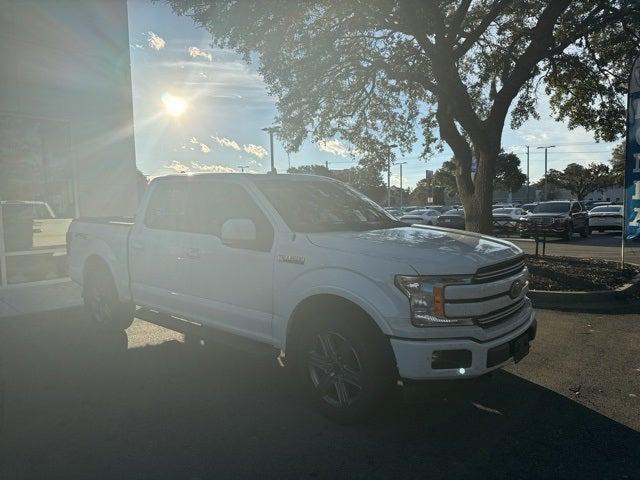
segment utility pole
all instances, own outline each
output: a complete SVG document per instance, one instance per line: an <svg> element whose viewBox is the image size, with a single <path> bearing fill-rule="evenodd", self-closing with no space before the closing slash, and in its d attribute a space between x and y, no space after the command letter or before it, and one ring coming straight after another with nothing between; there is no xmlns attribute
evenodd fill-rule
<svg viewBox="0 0 640 480"><path fill-rule="evenodd" d="M290 154L290 152L287 152L288 168L289 169L291 169Z"/></svg>
<svg viewBox="0 0 640 480"><path fill-rule="evenodd" d="M396 147L399 145L393 144L392 145L388 145L387 172L387 207L391 206L390 180L391 174L391 149Z"/></svg>
<svg viewBox="0 0 640 480"><path fill-rule="evenodd" d="M262 128L262 131L265 131L269 133L270 141L270 160L271 166L270 173L274 173L273 174L277 173L277 172L274 165L274 156L273 139L274 133L279 131L281 127L277 126L272 126L268 127Z"/></svg>
<svg viewBox="0 0 640 480"><path fill-rule="evenodd" d="M329 170L329 162L327 161L325 161L325 167L327 170L328 172Z"/></svg>
<svg viewBox="0 0 640 480"><path fill-rule="evenodd" d="M403 205L403 172L402 174L403 169L403 165L407 163L406 161L404 162L397 163L400 165L400 209L402 209Z"/></svg>
<svg viewBox="0 0 640 480"><path fill-rule="evenodd" d="M527 195L526 193L527 204L530 200L530 172L529 168L530 162L530 147L526 144L527 154Z"/></svg>
<svg viewBox="0 0 640 480"><path fill-rule="evenodd" d="M544 149L545 153L545 163L544 184L544 200L547 201L548 199L548 185L547 181L548 161L548 149L553 147L554 149L555 145L550 145L548 146L540 146L536 148L539 149Z"/></svg>
<svg viewBox="0 0 640 480"><path fill-rule="evenodd" d="M237 168L241 169L241 173L244 173L244 169L247 168L249 168L249 166L237 166Z"/></svg>

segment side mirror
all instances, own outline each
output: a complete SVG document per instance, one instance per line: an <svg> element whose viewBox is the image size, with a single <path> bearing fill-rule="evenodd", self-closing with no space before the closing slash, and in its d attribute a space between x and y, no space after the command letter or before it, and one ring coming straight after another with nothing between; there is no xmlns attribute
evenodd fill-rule
<svg viewBox="0 0 640 480"><path fill-rule="evenodd" d="M224 222L221 229L221 242L230 246L240 247L247 246L257 240L256 226L252 220L243 218L233 218Z"/></svg>

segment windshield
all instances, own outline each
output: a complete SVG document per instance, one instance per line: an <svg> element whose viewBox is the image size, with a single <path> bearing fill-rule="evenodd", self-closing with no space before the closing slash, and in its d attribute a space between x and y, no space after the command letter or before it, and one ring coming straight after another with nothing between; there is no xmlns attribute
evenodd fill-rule
<svg viewBox="0 0 640 480"><path fill-rule="evenodd" d="M462 216L464 215L464 211L462 210L449 210L443 215L458 216Z"/></svg>
<svg viewBox="0 0 640 480"><path fill-rule="evenodd" d="M601 207L596 207L591 210L591 212L602 212L615 213L619 213L623 207L619 206L599 206Z"/></svg>
<svg viewBox="0 0 640 480"><path fill-rule="evenodd" d="M256 182L257 186L261 190L291 229L297 232L312 232L362 230L399 227L404 225L370 199L350 188L340 183L321 180L299 180L293 181L267 180Z"/></svg>
<svg viewBox="0 0 640 480"><path fill-rule="evenodd" d="M543 203L538 205L533 209L534 213L565 213L569 212L570 206L570 202L553 202L551 203Z"/></svg>

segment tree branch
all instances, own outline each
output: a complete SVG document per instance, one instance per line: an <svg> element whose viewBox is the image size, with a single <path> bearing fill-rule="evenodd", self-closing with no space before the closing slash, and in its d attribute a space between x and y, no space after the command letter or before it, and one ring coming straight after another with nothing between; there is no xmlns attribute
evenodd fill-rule
<svg viewBox="0 0 640 480"><path fill-rule="evenodd" d="M455 59L458 59L464 55L483 34L487 29L503 11L508 6L513 3L512 0L499 0L493 4L478 26L470 32L464 36L465 40L454 49L454 55Z"/></svg>
<svg viewBox="0 0 640 480"><path fill-rule="evenodd" d="M509 106L537 63L547 56L547 50L553 39L553 31L558 19L570 5L571 0L553 0L542 12L536 24L531 31L531 41L517 61L509 77L503 81L503 86L495 97L494 103L485 123L502 128Z"/></svg>

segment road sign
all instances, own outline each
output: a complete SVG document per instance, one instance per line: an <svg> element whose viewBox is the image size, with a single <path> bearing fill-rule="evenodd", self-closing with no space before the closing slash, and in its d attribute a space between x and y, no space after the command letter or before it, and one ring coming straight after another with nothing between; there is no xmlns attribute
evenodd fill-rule
<svg viewBox="0 0 640 480"><path fill-rule="evenodd" d="M627 121L626 157L625 168L624 199L624 208L625 214L623 239L640 241L640 56L638 56L633 65L629 83L628 98Z"/></svg>

